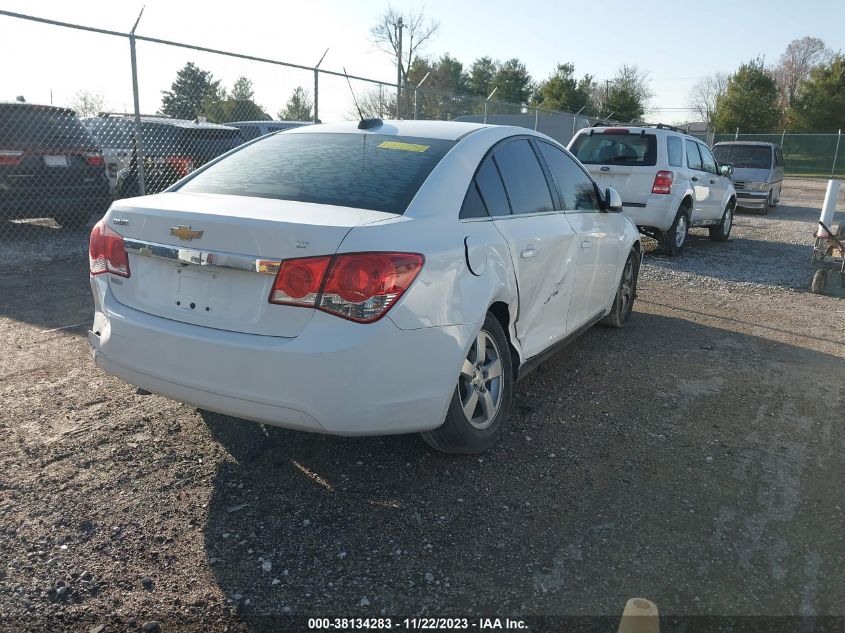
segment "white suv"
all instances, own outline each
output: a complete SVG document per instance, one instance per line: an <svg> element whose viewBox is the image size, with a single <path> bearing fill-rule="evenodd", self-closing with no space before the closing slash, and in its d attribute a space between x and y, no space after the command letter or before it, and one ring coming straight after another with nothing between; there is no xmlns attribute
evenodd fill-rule
<svg viewBox="0 0 845 633"><path fill-rule="evenodd" d="M737 196L729 178L730 166L720 167L709 148L700 140L673 128L659 125L655 126L621 127L594 127L581 130L571 141L568 148L582 163L602 188L612 186L622 197L624 213L632 219L642 233L658 240L661 252L675 256L683 249L689 227L708 227L711 239L724 242L729 238Z"/></svg>

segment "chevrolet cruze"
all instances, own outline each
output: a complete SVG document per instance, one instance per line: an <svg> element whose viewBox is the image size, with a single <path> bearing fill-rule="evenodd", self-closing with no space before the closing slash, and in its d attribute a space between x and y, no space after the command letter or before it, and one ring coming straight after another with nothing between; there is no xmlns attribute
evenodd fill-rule
<svg viewBox="0 0 845 633"><path fill-rule="evenodd" d="M344 435L367 435L418 432L437 450L474 454L490 447L505 428L515 381L598 321L619 328L629 319L635 295L641 248L637 228L621 212L620 196L611 189L602 192L574 157L552 139L522 128L450 122L372 121L302 127L258 139L220 157L158 195L116 201L91 233L89 255L96 316L89 336L96 365L133 385L204 409L289 428Z"/></svg>

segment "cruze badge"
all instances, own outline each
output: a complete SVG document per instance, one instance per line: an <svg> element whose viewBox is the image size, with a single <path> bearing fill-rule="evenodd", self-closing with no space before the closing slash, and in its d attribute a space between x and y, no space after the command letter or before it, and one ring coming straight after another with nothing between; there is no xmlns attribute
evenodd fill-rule
<svg viewBox="0 0 845 633"><path fill-rule="evenodd" d="M124 226L129 225L130 222L128 218L120 218L116 217L112 219L112 224L117 225Z"/></svg>
<svg viewBox="0 0 845 633"><path fill-rule="evenodd" d="M177 237L182 240L188 241L201 238L204 231L200 230L192 230L190 226L179 225L178 227L171 227L170 234Z"/></svg>

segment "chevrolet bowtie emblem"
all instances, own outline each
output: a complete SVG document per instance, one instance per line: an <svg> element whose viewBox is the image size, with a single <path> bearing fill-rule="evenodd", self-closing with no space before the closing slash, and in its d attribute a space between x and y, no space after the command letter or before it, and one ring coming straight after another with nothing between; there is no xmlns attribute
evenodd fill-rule
<svg viewBox="0 0 845 633"><path fill-rule="evenodd" d="M178 227L171 227L170 234L179 238L179 239L188 241L201 238L204 231L200 230L192 230L190 226L179 225Z"/></svg>

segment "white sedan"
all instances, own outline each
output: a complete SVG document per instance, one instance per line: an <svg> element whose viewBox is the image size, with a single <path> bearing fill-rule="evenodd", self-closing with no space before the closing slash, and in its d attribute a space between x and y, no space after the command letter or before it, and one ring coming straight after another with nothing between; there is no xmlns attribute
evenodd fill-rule
<svg viewBox="0 0 845 633"><path fill-rule="evenodd" d="M449 122L385 121L375 119L346 124L307 126L259 139L230 152L157 195L116 201L92 231L89 250L95 317L89 337L96 365L136 386L205 409L283 427L342 435L369 435L420 432L434 448L459 453L481 452L493 444L507 421L514 382L597 321L621 328L632 312L641 250L637 228L621 213L620 197L611 188L602 193L578 161L553 139L522 128Z"/></svg>

